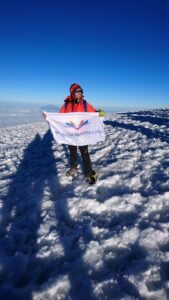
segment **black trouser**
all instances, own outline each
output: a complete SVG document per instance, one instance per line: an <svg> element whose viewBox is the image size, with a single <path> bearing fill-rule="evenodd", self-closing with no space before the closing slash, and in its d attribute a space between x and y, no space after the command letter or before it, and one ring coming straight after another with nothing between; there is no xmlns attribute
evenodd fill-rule
<svg viewBox="0 0 169 300"><path fill-rule="evenodd" d="M90 157L88 150L88 146L79 146L79 148L83 162L84 172L86 176L90 175L92 171L92 167ZM70 164L71 168L73 167L77 167L78 163L77 158L77 146L75 146L69 145L70 157Z"/></svg>

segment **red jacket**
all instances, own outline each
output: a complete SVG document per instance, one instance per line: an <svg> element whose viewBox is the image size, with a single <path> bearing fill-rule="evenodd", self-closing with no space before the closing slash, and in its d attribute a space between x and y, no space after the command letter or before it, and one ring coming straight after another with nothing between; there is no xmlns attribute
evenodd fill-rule
<svg viewBox="0 0 169 300"><path fill-rule="evenodd" d="M88 111L85 111L85 108L83 102L83 98L82 100L81 98L77 104L76 101L68 100L70 101L65 101L65 103L60 109L60 113L64 113L77 112L96 112L96 109L85 100L84 101L86 101L86 110Z"/></svg>

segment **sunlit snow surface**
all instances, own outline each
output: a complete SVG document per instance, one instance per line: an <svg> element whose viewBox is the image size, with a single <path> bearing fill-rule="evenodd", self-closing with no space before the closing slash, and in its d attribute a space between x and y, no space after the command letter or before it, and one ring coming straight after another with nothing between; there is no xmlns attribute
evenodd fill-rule
<svg viewBox="0 0 169 300"><path fill-rule="evenodd" d="M58 145L54 142L45 122L9 127L0 129L0 216L1 220L0 231L0 299L5 300L64 300L87 300L94 299L101 300L136 299L165 300L169 299L169 110L158 110L107 115L105 122L106 141L89 147L94 168L98 174L98 181L96 185L90 187L83 179L81 160L79 156L79 176L72 182L64 176L68 166L68 151L66 146Z"/></svg>

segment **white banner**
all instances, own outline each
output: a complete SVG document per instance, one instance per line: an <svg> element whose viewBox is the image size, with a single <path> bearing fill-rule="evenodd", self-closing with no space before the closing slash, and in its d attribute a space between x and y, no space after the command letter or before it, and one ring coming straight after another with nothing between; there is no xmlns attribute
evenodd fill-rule
<svg viewBox="0 0 169 300"><path fill-rule="evenodd" d="M56 142L60 144L64 144L80 146L92 144L96 144L98 142L105 140L105 136L103 120L105 118L99 117L99 113L85 113L87 112L81 113L53 113L43 112L46 117L46 121L48 122L53 135Z"/></svg>

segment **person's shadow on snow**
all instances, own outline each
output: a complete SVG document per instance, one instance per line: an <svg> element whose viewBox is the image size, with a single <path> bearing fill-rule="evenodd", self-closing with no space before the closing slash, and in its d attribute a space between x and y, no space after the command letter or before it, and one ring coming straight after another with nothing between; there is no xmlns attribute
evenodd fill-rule
<svg viewBox="0 0 169 300"><path fill-rule="evenodd" d="M38 269L38 261L36 257L38 250L37 240L39 227L42 221L41 210L44 186L47 174L44 171L49 163L54 163L54 158L50 156L50 150L52 141L50 132L48 130L43 139L37 134L34 139L25 150L21 161L16 173L12 176L7 195L3 198L3 204L1 212L1 218L2 222L0 231L1 235L1 262L2 270L0 280L2 284L0 291L0 299L32 299L31 290L32 283L34 277L38 278L40 269L40 265Z"/></svg>
<svg viewBox="0 0 169 300"><path fill-rule="evenodd" d="M83 262L83 251L77 247L76 251L72 250L76 236L73 228L81 226L75 222L68 224L69 214L68 205L65 193L64 195L65 203L64 207L60 195L63 189L60 185L57 170L57 163L61 158L55 158L52 147L53 145L53 138L49 129L42 139L38 134L25 150L19 166L16 172L11 178L7 195L3 197L3 205L1 211L1 227L0 231L1 259L0 286L0 298L4 300L8 299L13 300L29 300L33 299L33 293L43 292L46 288L55 283L60 276L67 275L70 285L70 291L71 299L94 299L92 295L92 285ZM38 254L42 246L38 241L40 226L45 222L42 213L42 202L44 198L44 186L48 186L51 200L53 201L53 209L55 214L56 222L55 231L56 229L64 254L62 258L57 258L53 255L39 257ZM74 239L69 244L69 233L65 239L64 234L71 228L71 233ZM82 273L81 281L77 280L77 274L79 274L79 269ZM67 190L71 189L72 184L67 184ZM75 267L77 255L78 253L78 266ZM79 290L81 286L85 287L85 290ZM82 230L77 228L77 232ZM51 232L54 229L50 228Z"/></svg>
<svg viewBox="0 0 169 300"><path fill-rule="evenodd" d="M1 213L2 222L0 231L1 235L0 241L1 249L0 298L4 300L31 300L37 292L45 293L48 289L55 287L62 278L67 278L69 284L67 296L61 299L82 300L97 299L93 291L93 282L97 283L106 281L112 279L118 283L114 286L103 287L103 297L106 296L108 300L116 299L121 296L130 295L142 299L134 285L127 280L123 274L128 271L128 263L135 263L135 260L140 260L146 256L145 250L135 243L129 250L123 249L107 261L107 265L102 269L102 274L93 272L84 260L85 253L91 241L95 241L92 231L92 225L89 220L96 220L96 226L104 227L103 223L95 216L91 215L91 218L87 218L88 211L86 211L86 217L76 220L72 219L69 212L69 204L68 199L74 197L74 191L72 183L68 184L63 187L59 181L57 166L58 162L65 163L60 156L54 156L53 148L53 139L49 130L42 139L38 134L25 150L24 154L16 173L12 177L8 192L4 198ZM40 226L46 222L44 218L45 214L43 206L43 200L45 204L45 197L44 192L46 186L47 188L47 199L53 203L53 212L56 222L49 229L48 235L53 231L57 232L58 239L60 244L63 249L63 255L58 256L53 254L45 255L38 255L45 243L42 235L40 243L39 239ZM117 219L116 221L112 215L112 226L114 226L114 234L118 233ZM125 216L124 226L128 224ZM111 225L106 223L106 229ZM123 216L119 216L120 223ZM138 266L136 272L140 271ZM57 299L56 294L53 299ZM131 276L133 271L131 267ZM142 267L147 268L144 264ZM42 297L46 297L44 293ZM65 147L62 148L66 151Z"/></svg>

